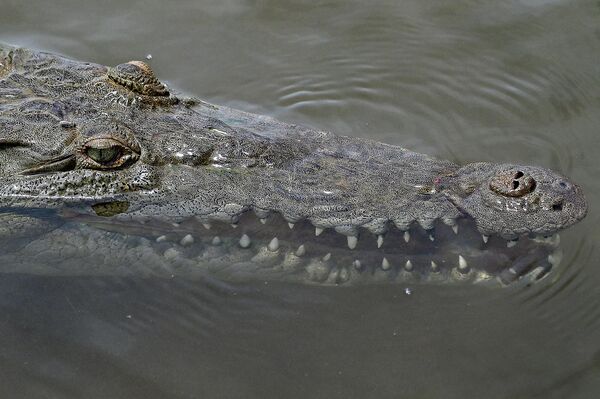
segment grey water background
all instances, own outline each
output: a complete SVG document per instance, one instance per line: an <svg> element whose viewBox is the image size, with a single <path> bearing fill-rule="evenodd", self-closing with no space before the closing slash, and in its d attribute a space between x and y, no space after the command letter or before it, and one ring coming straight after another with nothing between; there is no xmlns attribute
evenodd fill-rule
<svg viewBox="0 0 600 399"><path fill-rule="evenodd" d="M600 117L600 2L579 0L435 1L335 1L139 1L55 2L1 0L0 39L5 42L57 52L79 59L111 65L152 54L151 66L170 86L210 101L342 134L371 138L462 163L480 160L529 163L553 168L573 178L585 191L591 208L586 220L561 235L565 255L562 266L539 285L499 289L471 286L411 286L411 296L405 293L406 286L322 287L276 284L173 280L0 275L0 398L27 398L594 398L600 396L600 227L597 210L600 197L598 156Z"/></svg>

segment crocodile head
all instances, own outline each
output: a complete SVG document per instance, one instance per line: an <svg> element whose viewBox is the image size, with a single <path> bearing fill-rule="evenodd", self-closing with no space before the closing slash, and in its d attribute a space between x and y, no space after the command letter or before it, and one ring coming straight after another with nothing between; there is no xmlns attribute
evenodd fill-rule
<svg viewBox="0 0 600 399"><path fill-rule="evenodd" d="M510 165L474 164L461 168L389 146L353 139L315 138L315 144L297 143L294 151L289 151L290 141L268 140L261 136L247 136L230 128L217 129L215 119L207 129L181 129L179 133L157 134L166 125L157 123L156 131L139 131L139 127L102 115L88 120L44 123L41 130L6 128L0 142L0 200L4 209L17 210L21 216L33 209L55 210L66 225L78 224L77 230L62 227L38 238L46 253L81 240L80 251L69 271L79 270L81 257L100 258L89 246L90 241L114 250L115 240L121 243L113 257L100 256L104 261L116 265L139 251L139 246L152 249L153 256L143 262L164 269L165 263L197 265L205 261L227 277L251 274L262 277L266 263L286 276L314 282L387 281L396 269L395 277L440 281L459 280L487 280L497 277L508 283L542 264L539 276L553 266L557 241L544 239L583 218L587 207L579 188L556 173L542 168ZM397 166L391 160L409 155L409 159ZM245 273L231 270L230 263L240 264ZM404 170L412 161L421 167L409 172ZM70 263L56 253L63 269ZM515 248L509 248L519 236L523 238ZM404 177L389 185L392 175ZM22 235L27 224L18 223ZM142 241L131 242L131 237L139 237ZM351 167L360 174L348 174ZM327 152L318 149L329 144Z"/></svg>
<svg viewBox="0 0 600 399"><path fill-rule="evenodd" d="M25 218L42 219L35 212L41 209L62 220L32 242L18 246L19 270L25 270L33 260L72 273L92 262L95 271L132 270L145 264L156 270L209 269L226 275L276 276L305 281L332 282L410 279L486 281L498 277L506 283L540 266L544 274L555 262L557 240L545 238L583 218L587 208L579 187L547 169L513 165L473 164L462 167L397 147L360 139L337 136L226 108L180 100L172 95L144 63L136 62L113 68L68 60L52 55L21 50L4 71L0 92L16 96L0 101L0 206L3 215L12 215L14 222L3 224L10 237L32 237L14 232L27 229ZM65 258L66 247L77 253Z"/></svg>
<svg viewBox="0 0 600 399"><path fill-rule="evenodd" d="M498 234L507 239L515 239L527 234L534 234L548 236L572 225L584 218L587 211L587 205L581 189L566 178L546 168L521 165L505 164L475 163L459 169L454 176L442 177L437 180L438 189L442 190L459 209L473 218L479 230L486 235Z"/></svg>

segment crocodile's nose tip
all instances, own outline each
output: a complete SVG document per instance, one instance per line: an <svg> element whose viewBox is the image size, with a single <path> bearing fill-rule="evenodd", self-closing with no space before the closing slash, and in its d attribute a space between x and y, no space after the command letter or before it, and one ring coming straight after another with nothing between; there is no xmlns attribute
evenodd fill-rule
<svg viewBox="0 0 600 399"><path fill-rule="evenodd" d="M534 191L538 182L530 175L521 170L517 169L499 173L490 180L490 189L499 194L510 197L521 197Z"/></svg>

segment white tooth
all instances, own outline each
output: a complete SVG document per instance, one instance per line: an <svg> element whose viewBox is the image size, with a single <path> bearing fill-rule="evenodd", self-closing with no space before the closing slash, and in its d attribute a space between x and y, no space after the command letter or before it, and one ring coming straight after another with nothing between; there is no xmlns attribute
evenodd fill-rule
<svg viewBox="0 0 600 399"><path fill-rule="evenodd" d="M432 271L437 272L438 270L438 266L432 259L431 263L431 267Z"/></svg>
<svg viewBox="0 0 600 399"><path fill-rule="evenodd" d="M315 236L319 236L324 230L323 228L317 227L315 229Z"/></svg>
<svg viewBox="0 0 600 399"><path fill-rule="evenodd" d="M510 248L516 246L517 242L517 240L509 240L511 241L507 241L507 248Z"/></svg>
<svg viewBox="0 0 600 399"><path fill-rule="evenodd" d="M405 269L408 271L412 271L413 267L412 262L409 260L407 260L405 264Z"/></svg>
<svg viewBox="0 0 600 399"><path fill-rule="evenodd" d="M172 225L174 227L179 227L180 225L181 224L177 222L173 222Z"/></svg>
<svg viewBox="0 0 600 399"><path fill-rule="evenodd" d="M377 240L377 246L379 249L383 245L384 239L383 235L378 235Z"/></svg>
<svg viewBox="0 0 600 399"><path fill-rule="evenodd" d="M239 226L237 224L233 224L232 222L231 227L235 229L236 228Z"/></svg>
<svg viewBox="0 0 600 399"><path fill-rule="evenodd" d="M211 228L211 224L207 223L202 223L203 227L208 230Z"/></svg>
<svg viewBox="0 0 600 399"><path fill-rule="evenodd" d="M267 221L266 218L259 218L260 222L260 223L265 224L266 224Z"/></svg>
<svg viewBox="0 0 600 399"><path fill-rule="evenodd" d="M381 268L384 270L386 270L390 269L390 264L388 260L384 257L381 264Z"/></svg>
<svg viewBox="0 0 600 399"><path fill-rule="evenodd" d="M482 234L482 236L483 242L487 244L488 241L490 236Z"/></svg>
<svg viewBox="0 0 600 399"><path fill-rule="evenodd" d="M297 249L295 253L295 255L299 257L303 256L306 252L306 250L304 244L301 244Z"/></svg>
<svg viewBox="0 0 600 399"><path fill-rule="evenodd" d="M558 246L558 245L560 242L560 237L558 233L556 233L550 236L544 236L543 241L551 245Z"/></svg>
<svg viewBox="0 0 600 399"><path fill-rule="evenodd" d="M362 266L360 260L357 259L353 261L353 265L355 268L356 269L361 269Z"/></svg>
<svg viewBox="0 0 600 399"><path fill-rule="evenodd" d="M557 267L560 263L562 259L563 255L563 254L562 250L558 249L552 253L548 255L547 259L550 264L552 264L552 266Z"/></svg>
<svg viewBox="0 0 600 399"><path fill-rule="evenodd" d="M268 245L268 249L272 252L274 252L278 250L279 248L279 242L277 237L274 237L270 242Z"/></svg>
<svg viewBox="0 0 600 399"><path fill-rule="evenodd" d="M212 241L212 244L215 245L220 245L222 241L221 240L219 236L215 236Z"/></svg>
<svg viewBox="0 0 600 399"><path fill-rule="evenodd" d="M168 248L163 254L164 257L169 260L177 258L179 256L179 252L176 249L172 248Z"/></svg>
<svg viewBox="0 0 600 399"><path fill-rule="evenodd" d="M354 236L347 236L347 243L349 248L351 249L355 249L357 245L358 241L358 237Z"/></svg>
<svg viewBox="0 0 600 399"><path fill-rule="evenodd" d="M160 235L162 236L157 237L155 241L158 243L161 242L166 241L167 237L164 235Z"/></svg>
<svg viewBox="0 0 600 399"><path fill-rule="evenodd" d="M462 256L463 255L459 255L459 266L458 266L460 270L466 270L468 267L468 265L466 261Z"/></svg>
<svg viewBox="0 0 600 399"><path fill-rule="evenodd" d="M435 241L435 237L431 234L429 236L430 241L434 242Z"/></svg>
<svg viewBox="0 0 600 399"><path fill-rule="evenodd" d="M347 268L342 268L339 273L339 281L342 283L348 281L350 274Z"/></svg>
<svg viewBox="0 0 600 399"><path fill-rule="evenodd" d="M249 247L251 243L251 239L250 238L247 234L243 234L239 241L239 245L243 248L247 248Z"/></svg>
<svg viewBox="0 0 600 399"><path fill-rule="evenodd" d="M322 261L326 262L326 261L330 260L331 256L331 253L327 253L324 257L323 255Z"/></svg>
<svg viewBox="0 0 600 399"><path fill-rule="evenodd" d="M452 229L455 234L458 234L458 225L456 224L452 226Z"/></svg>
<svg viewBox="0 0 600 399"><path fill-rule="evenodd" d="M192 235L190 234L185 235L180 241L180 245L185 246L191 245L194 241L194 239Z"/></svg>
<svg viewBox="0 0 600 399"><path fill-rule="evenodd" d="M410 235L409 231L405 231L403 236L404 238L404 240L407 244L410 240Z"/></svg>
<svg viewBox="0 0 600 399"><path fill-rule="evenodd" d="M290 222L288 222L288 225L290 229L293 229L295 224Z"/></svg>

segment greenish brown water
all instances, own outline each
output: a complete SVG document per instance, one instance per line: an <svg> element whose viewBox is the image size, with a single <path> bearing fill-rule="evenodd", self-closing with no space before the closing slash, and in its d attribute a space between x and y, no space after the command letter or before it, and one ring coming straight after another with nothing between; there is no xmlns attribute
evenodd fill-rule
<svg viewBox="0 0 600 399"><path fill-rule="evenodd" d="M189 2L2 2L0 17L0 41L61 53L71 57L111 65L152 54L151 66L171 86L214 102L342 134L372 138L462 163L478 160L530 163L549 167L573 178L586 192L591 209L585 221L562 234L564 262L551 278L530 288L487 289L483 287L415 286L407 296L403 286L331 287L204 281L0 275L0 397L32 398L594 398L600 393L600 256L597 206L600 196L598 156L600 116L600 2L594 1L527 0L513 1L227 1Z"/></svg>

